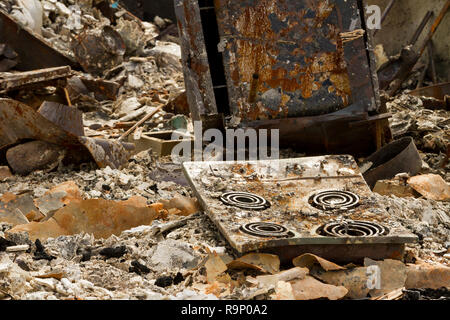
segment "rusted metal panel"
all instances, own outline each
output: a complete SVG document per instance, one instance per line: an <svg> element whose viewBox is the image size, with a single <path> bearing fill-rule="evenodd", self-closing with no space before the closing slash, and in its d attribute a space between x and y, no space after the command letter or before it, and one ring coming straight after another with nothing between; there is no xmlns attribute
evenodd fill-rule
<svg viewBox="0 0 450 320"><path fill-rule="evenodd" d="M23 140L40 140L59 145L70 147L78 144L77 137L68 133L26 105L11 99L0 99L0 148L15 144Z"/></svg>
<svg viewBox="0 0 450 320"><path fill-rule="evenodd" d="M44 117L65 130L77 136L84 136L83 113L75 107L68 106L61 104L55 102L45 101L41 106L38 111Z"/></svg>
<svg viewBox="0 0 450 320"><path fill-rule="evenodd" d="M41 69L36 70L17 73L9 73L0 75L0 93L4 93L9 91L21 89L32 86L37 85L45 86L49 82L54 82L60 80L62 80L61 84L65 83L65 79L71 75L71 70L70 66L63 66L65 67L60 67Z"/></svg>
<svg viewBox="0 0 450 320"><path fill-rule="evenodd" d="M409 232L391 217L386 210L374 201L370 189L363 178L353 157L344 155L307 158L257 161L217 162L184 162L183 167L186 177L207 214L234 248L241 253L252 251L286 252L287 248L301 254L305 248L309 250L314 247L314 252L323 253L339 248L341 253L346 251L351 252L350 258L364 258L366 252L377 258L391 258L394 253L400 251L403 244L416 241L417 237ZM326 230L333 222L338 227ZM378 231L367 232L366 226ZM358 224L364 225L361 230Z"/></svg>
<svg viewBox="0 0 450 320"><path fill-rule="evenodd" d="M246 1L224 0L216 0L215 4L223 52L232 112L246 120L270 119L322 115L340 110L359 100L361 87L369 98L366 108L372 103L373 91L364 40L348 43L345 47L341 37L342 33L361 26L361 19L356 1L300 1L250 0ZM346 48L362 41L363 46L350 51ZM348 63L364 62L363 66ZM367 80L361 84L361 79Z"/></svg>
<svg viewBox="0 0 450 320"><path fill-rule="evenodd" d="M20 61L16 68L22 71L26 71L44 68L63 66L68 65L75 68L79 66L72 58L53 48L41 37L30 30L21 26L12 18L7 14L1 11L0 12L0 38L2 42L8 44L16 51L20 58Z"/></svg>
<svg viewBox="0 0 450 320"><path fill-rule="evenodd" d="M12 99L0 99L0 150L6 149L23 141L32 140L39 140L65 147L70 151L74 151L82 153L88 152L100 167L122 168L128 161L134 148L133 144L116 141L100 139L95 139L82 136L79 137L65 130L43 116L28 106Z"/></svg>
<svg viewBox="0 0 450 320"><path fill-rule="evenodd" d="M191 107L191 112L193 120L200 120L202 115L217 114L217 109L207 54L205 44L199 6L197 0L175 0L175 10L178 20L178 25L180 33L182 52L182 59L186 90L188 93L188 102Z"/></svg>

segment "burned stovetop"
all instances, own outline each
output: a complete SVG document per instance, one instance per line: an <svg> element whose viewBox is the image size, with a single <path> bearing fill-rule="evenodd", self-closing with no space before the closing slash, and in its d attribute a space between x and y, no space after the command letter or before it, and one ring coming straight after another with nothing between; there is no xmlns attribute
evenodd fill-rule
<svg viewBox="0 0 450 320"><path fill-rule="evenodd" d="M403 228L400 224L390 217L386 210L378 205L360 172L355 160L350 156L343 155L293 159L237 162L185 162L183 166L186 176L206 212L232 246L240 253L255 251L275 252L294 256L302 251L319 254L325 257L331 258L336 255L346 254L349 260L366 257L381 258L400 258L404 248L404 244L416 241L417 237ZM348 259L336 259L344 262Z"/></svg>

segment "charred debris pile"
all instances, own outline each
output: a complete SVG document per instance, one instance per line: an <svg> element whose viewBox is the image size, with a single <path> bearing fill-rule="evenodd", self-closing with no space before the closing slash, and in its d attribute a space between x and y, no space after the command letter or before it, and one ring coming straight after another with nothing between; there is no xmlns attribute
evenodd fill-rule
<svg viewBox="0 0 450 320"><path fill-rule="evenodd" d="M450 154L449 79L442 78L432 44L441 25L448 25L448 1L441 1L418 21L413 39L405 39L404 48L391 58L385 52L386 43L374 44L374 36L388 31L370 29L364 1L232 1L160 0L152 6L140 1L84 0L8 0L0 2L0 300L115 299L204 299L275 300L356 299L389 300L450 299ZM196 141L207 130L279 130L279 159L260 161L178 163L170 156L180 137L187 146L206 147L209 141ZM392 1L385 7L382 22L400 8ZM194 123L202 123L201 135L194 135Z"/></svg>

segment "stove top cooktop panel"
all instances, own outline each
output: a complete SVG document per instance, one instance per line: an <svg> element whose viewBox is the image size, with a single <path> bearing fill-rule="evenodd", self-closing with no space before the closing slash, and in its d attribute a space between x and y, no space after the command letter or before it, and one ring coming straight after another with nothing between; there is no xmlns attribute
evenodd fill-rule
<svg viewBox="0 0 450 320"><path fill-rule="evenodd" d="M234 248L241 253L268 248L296 245L357 244L397 244L413 242L418 238L405 229L397 222L376 202L353 157L342 155L292 159L234 162L185 162L183 168L187 178L207 214Z"/></svg>

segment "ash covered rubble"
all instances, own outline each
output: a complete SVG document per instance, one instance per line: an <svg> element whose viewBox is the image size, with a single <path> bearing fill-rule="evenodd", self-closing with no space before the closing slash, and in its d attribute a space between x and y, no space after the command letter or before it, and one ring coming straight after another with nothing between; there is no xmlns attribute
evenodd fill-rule
<svg viewBox="0 0 450 320"><path fill-rule="evenodd" d="M377 261L367 259L360 265L339 265L311 254L300 255L287 265L281 264L278 255L263 253L238 255L215 225L203 212L179 165L172 163L171 157L159 157L145 146L143 151L124 148L128 143L136 145L150 133L193 128L187 105L179 40L171 21L157 17L153 22L142 21L122 7L111 8L112 2L101 0L7 0L0 3L1 10L70 62L70 73L55 79L39 79L31 87L28 82L1 92L0 110L6 104L24 106L36 123L53 123L65 138L46 141L45 134L25 131L17 140L6 140L0 149L0 299L60 300L69 299L138 299L143 300L238 299L242 300L283 299L311 300L318 299L389 299L394 300L436 296L448 299L450 284L450 208L448 191L450 179L449 162L449 111L428 97L409 94L416 80L410 78L399 93L385 99L394 139L413 137L422 165L413 176L424 176L418 183L408 180L414 177L402 172L387 179L381 179L370 200L386 209L392 220L418 236L418 243L408 244L402 261L388 259ZM16 173L14 163L8 163L7 151L41 140L54 155L38 166L32 166L22 174ZM15 68L27 57L0 40L0 82L10 84L13 77L24 80L22 72L55 67L51 65L25 69ZM50 101L82 113L81 126L83 133L75 134L66 122L46 115L42 106ZM376 263L387 275L382 287L376 291L357 281ZM99 157L86 139L103 148L98 139L118 146L118 158ZM309 154L282 148L279 155L284 159L305 157ZM443 189L429 190L426 183L436 185L436 176L443 180ZM217 180L212 191L232 189ZM403 187L402 192L394 192L391 185ZM72 155L77 152L84 155L81 159ZM359 159L362 172L365 158ZM433 201L435 193L442 197ZM148 114L153 116L140 123Z"/></svg>

